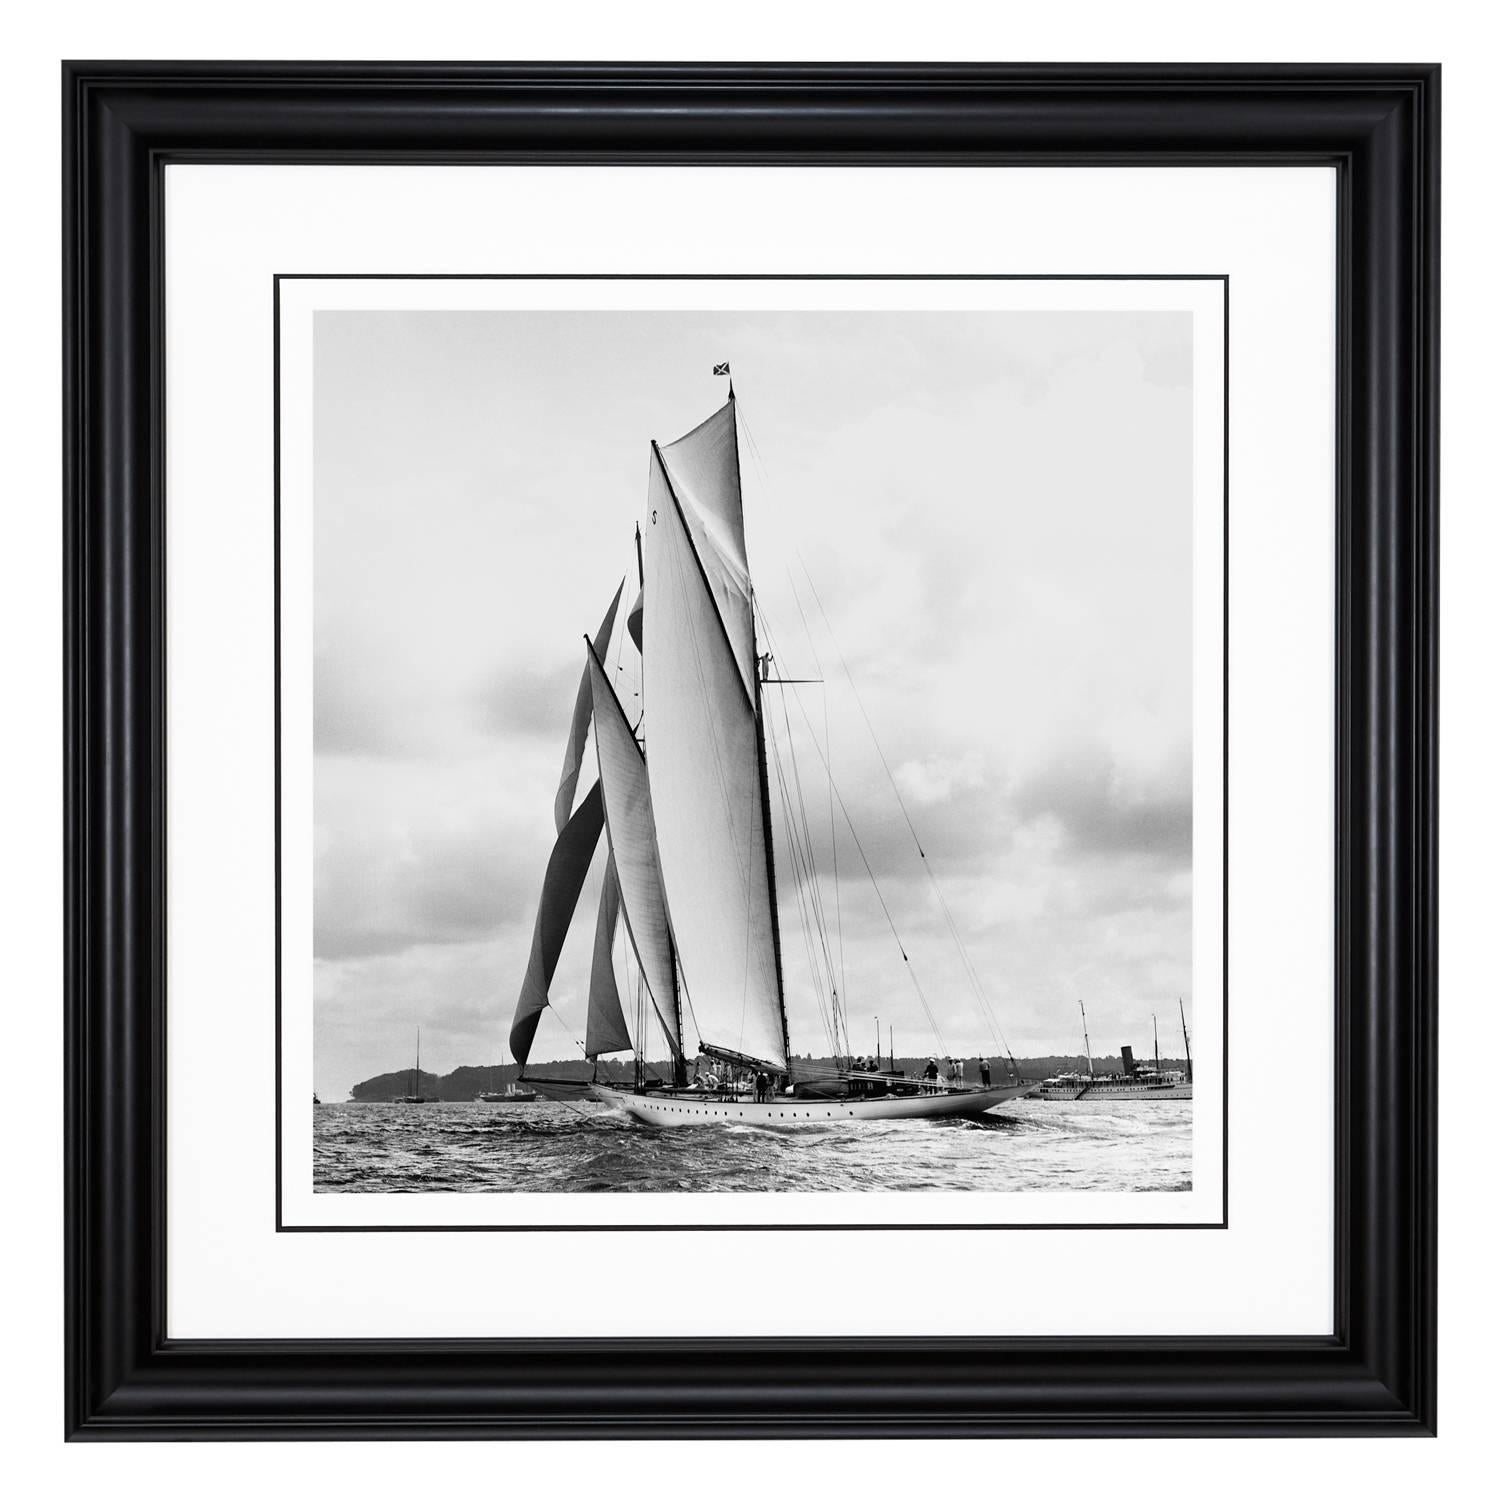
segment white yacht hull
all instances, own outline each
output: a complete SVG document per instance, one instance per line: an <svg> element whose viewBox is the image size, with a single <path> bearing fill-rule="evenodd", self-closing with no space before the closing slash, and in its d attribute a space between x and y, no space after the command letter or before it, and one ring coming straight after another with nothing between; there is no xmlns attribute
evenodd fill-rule
<svg viewBox="0 0 1500 1500"><path fill-rule="evenodd" d="M925 1093L873 1099L797 1099L785 1095L760 1104L751 1099L720 1100L696 1098L691 1094L659 1091L643 1094L594 1085L592 1097L618 1109L639 1122L660 1126L693 1125L716 1122L786 1126L858 1120L973 1118L1002 1103L1032 1093L1035 1083L1021 1083L958 1091Z"/></svg>

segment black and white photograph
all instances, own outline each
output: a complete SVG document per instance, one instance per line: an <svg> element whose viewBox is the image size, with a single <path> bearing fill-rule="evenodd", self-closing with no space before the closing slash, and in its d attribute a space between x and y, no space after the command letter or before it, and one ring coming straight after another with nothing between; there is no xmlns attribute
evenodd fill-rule
<svg viewBox="0 0 1500 1500"><path fill-rule="evenodd" d="M1218 1040L1224 974L1195 933L1222 901L1221 845L1195 836L1195 786L1220 778L1218 741L1200 727L1221 712L1218 561L1201 534L1223 458L1201 452L1204 392L1221 402L1220 370L1194 370L1205 315L1167 284L1047 285L1036 307L1001 282L966 306L964 284L814 305L812 283L761 283L756 306L675 280L669 306L551 305L548 286L519 282L525 306L402 306L399 280L389 307L346 296L311 313L309 588L282 587L284 619L305 602L311 628L282 630L281 681L309 680L311 745L283 730L282 780L310 779L282 808L285 861L310 854L311 973L283 949L283 1003L311 1007L313 1196L635 1194L1111 1195L1191 1194L1204 1065L1198 1017ZM300 533L282 490L282 547Z"/></svg>

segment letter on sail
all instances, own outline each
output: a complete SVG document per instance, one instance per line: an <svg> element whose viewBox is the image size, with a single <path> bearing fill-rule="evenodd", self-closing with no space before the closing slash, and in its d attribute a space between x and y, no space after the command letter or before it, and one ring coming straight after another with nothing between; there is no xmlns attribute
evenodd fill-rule
<svg viewBox="0 0 1500 1500"><path fill-rule="evenodd" d="M606 864L595 934L585 1039L585 1055L590 1059L609 1053L630 1050L632 1045L621 1006L613 960L613 942L619 914L620 895L614 859L612 855Z"/></svg>
<svg viewBox="0 0 1500 1500"><path fill-rule="evenodd" d="M548 1005L548 991L603 823L602 796L597 782L558 836L546 870L529 961L510 1032L510 1050L518 1063L526 1063L541 1013Z"/></svg>
<svg viewBox="0 0 1500 1500"><path fill-rule="evenodd" d="M591 649L588 664L594 713L595 739L608 833L626 925L656 1010L674 1052L678 1049L681 1031L673 974L673 955L655 843L652 797L645 763L627 718L596 656Z"/></svg>
<svg viewBox="0 0 1500 1500"><path fill-rule="evenodd" d="M589 677L585 667L577 691L561 777L554 804L555 827L560 836L568 822L576 789L590 716ZM623 578L597 632L597 648L603 657L607 655L617 608L625 585Z"/></svg>
<svg viewBox="0 0 1500 1500"><path fill-rule="evenodd" d="M785 1069L786 1059L759 766L759 730L752 698L754 635L745 636L743 660L728 621L722 617L659 452L653 454L649 488L644 669L649 783L663 889L692 1016L704 1045ZM714 495L724 532L738 531L738 483L735 473L732 495ZM728 463L720 443L713 449L719 483L727 483Z"/></svg>
<svg viewBox="0 0 1500 1500"><path fill-rule="evenodd" d="M726 405L685 436L661 448L661 454L720 615L734 649L734 656L748 691L752 686L755 668L752 594L746 552L736 430L736 407L732 396Z"/></svg>

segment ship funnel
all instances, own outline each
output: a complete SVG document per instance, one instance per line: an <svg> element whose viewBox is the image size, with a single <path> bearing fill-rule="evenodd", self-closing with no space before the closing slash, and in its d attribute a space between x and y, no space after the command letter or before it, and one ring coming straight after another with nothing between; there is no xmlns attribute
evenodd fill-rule
<svg viewBox="0 0 1500 1500"><path fill-rule="evenodd" d="M1126 1076L1134 1076L1136 1069L1136 1065L1133 1055L1132 1047L1124 1044L1121 1049L1123 1069Z"/></svg>

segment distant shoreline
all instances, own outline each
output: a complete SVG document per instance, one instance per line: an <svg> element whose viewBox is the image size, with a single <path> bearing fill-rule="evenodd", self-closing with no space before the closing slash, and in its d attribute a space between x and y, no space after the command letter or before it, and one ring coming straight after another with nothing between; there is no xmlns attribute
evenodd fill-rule
<svg viewBox="0 0 1500 1500"><path fill-rule="evenodd" d="M481 1092L502 1091L519 1077L521 1069L514 1063L488 1065L464 1065L442 1076L424 1071L415 1076L411 1068L394 1069L354 1084L348 1097L355 1102L385 1102L414 1092L442 1102L466 1102ZM1079 1053L1015 1058L1016 1069L1024 1079L1040 1080L1060 1071L1088 1072L1088 1060ZM531 1076L586 1080L595 1076L594 1064L578 1059L532 1062L527 1065ZM634 1064L629 1061L602 1059L598 1065L599 1082L630 1083L634 1078ZM793 1071L833 1068L833 1058L793 1055ZM1104 1075L1124 1070L1119 1053L1094 1056L1093 1070ZM896 1068L909 1074L920 1073L930 1054L897 1057ZM978 1082L978 1053L961 1057L967 1082ZM997 1079L1008 1074L1008 1060L994 1054L985 1054ZM1186 1069L1187 1059L1163 1054L1160 1061L1164 1069ZM1155 1064L1150 1052L1135 1051L1136 1064ZM666 1072L665 1061L653 1061L649 1066L656 1073Z"/></svg>

